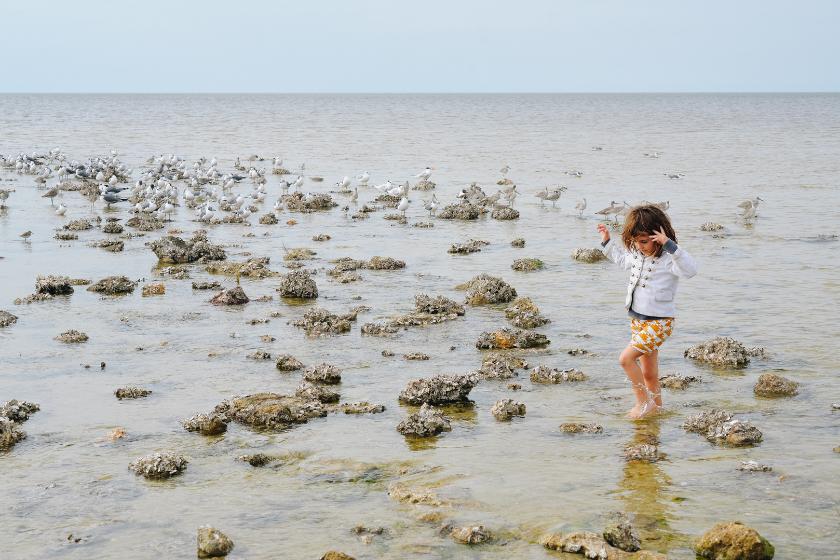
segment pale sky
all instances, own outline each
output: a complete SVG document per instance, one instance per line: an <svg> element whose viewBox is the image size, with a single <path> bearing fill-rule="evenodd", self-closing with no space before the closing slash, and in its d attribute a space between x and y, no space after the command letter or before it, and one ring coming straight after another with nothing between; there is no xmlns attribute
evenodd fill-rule
<svg viewBox="0 0 840 560"><path fill-rule="evenodd" d="M2 4L0 92L184 92L301 93L550 92L747 92L840 91L840 0L638 0L439 0L425 1L363 0L227 1L217 0L13 0Z"/></svg>

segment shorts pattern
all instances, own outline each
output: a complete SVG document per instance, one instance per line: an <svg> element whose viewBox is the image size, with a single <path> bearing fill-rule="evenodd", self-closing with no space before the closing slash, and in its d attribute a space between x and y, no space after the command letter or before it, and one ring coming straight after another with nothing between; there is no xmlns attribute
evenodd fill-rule
<svg viewBox="0 0 840 560"><path fill-rule="evenodd" d="M632 337L630 345L638 351L644 354L650 354L659 348L670 336L673 330L674 320L673 318L651 320L642 320L631 318L632 323L631 325Z"/></svg>

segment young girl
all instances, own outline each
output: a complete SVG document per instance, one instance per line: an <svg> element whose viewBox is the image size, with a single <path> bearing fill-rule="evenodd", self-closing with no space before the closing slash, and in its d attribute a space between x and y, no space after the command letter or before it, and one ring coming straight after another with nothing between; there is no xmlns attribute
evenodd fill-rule
<svg viewBox="0 0 840 560"><path fill-rule="evenodd" d="M658 371L658 349L672 333L675 314L675 297L679 278L689 279L697 273L697 264L685 250L678 246L676 236L667 215L656 205L634 207L627 216L622 235L623 247L611 239L608 229L601 223L597 227L602 239L602 250L606 257L624 269L632 269L625 304L631 318L632 340L620 356L619 361L632 384L636 399L636 405L626 416L630 418L639 418L657 410L662 405Z"/></svg>

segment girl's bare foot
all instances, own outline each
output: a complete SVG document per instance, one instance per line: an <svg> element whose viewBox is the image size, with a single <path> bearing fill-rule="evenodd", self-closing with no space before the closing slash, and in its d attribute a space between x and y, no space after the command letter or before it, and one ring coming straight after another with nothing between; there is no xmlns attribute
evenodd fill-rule
<svg viewBox="0 0 840 560"><path fill-rule="evenodd" d="M658 412L662 407L657 405L655 402L650 402L642 411L638 418L641 418L650 414Z"/></svg>
<svg viewBox="0 0 840 560"><path fill-rule="evenodd" d="M639 403L626 415L627 418L636 419L641 418L647 415L656 411L660 408L652 400L647 402Z"/></svg>

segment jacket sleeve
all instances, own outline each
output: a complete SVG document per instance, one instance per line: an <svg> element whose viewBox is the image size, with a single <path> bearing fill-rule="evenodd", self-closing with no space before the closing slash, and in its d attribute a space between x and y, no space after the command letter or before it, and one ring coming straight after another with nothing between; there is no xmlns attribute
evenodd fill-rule
<svg viewBox="0 0 840 560"><path fill-rule="evenodd" d="M678 246L672 254L672 261L669 266L669 271L670 273L683 279L689 279L696 275L698 271L698 266L696 262L687 251Z"/></svg>
<svg viewBox="0 0 840 560"><path fill-rule="evenodd" d="M633 257L610 237L605 246L602 246L602 251L607 258L623 269L629 269L632 265Z"/></svg>

